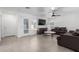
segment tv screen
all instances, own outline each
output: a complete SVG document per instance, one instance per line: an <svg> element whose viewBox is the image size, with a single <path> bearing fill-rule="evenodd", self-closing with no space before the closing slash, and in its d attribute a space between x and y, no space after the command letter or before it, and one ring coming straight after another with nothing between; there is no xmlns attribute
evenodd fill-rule
<svg viewBox="0 0 79 59"><path fill-rule="evenodd" d="M42 19L39 19L38 24L39 25L45 25L46 24L46 20Z"/></svg>

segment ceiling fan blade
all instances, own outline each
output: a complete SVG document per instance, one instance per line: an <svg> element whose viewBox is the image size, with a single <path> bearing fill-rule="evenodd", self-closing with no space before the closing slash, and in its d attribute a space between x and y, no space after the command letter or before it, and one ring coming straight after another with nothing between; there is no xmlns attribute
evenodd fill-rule
<svg viewBox="0 0 79 59"><path fill-rule="evenodd" d="M62 16L60 15L52 15L53 17L58 16Z"/></svg>
<svg viewBox="0 0 79 59"><path fill-rule="evenodd" d="M30 9L30 7L25 7L26 9Z"/></svg>
<svg viewBox="0 0 79 59"><path fill-rule="evenodd" d="M60 15L55 15L58 16L62 16Z"/></svg>

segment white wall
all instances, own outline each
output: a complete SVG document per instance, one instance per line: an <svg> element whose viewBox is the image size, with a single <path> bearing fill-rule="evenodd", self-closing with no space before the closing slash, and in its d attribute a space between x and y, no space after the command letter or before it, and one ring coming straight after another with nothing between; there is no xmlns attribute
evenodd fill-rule
<svg viewBox="0 0 79 59"><path fill-rule="evenodd" d="M49 9L46 8L45 10L44 8L41 8L42 9L42 11L39 11L39 8L31 8L30 10L29 9L25 9L25 8L9 8L9 7L8 8L0 8L1 13L2 12L2 17L4 20L3 20L3 23L5 19L10 21L10 19L13 20L13 22L10 23L12 24L12 27L15 27L18 26L16 31L18 32L16 33L18 37L21 37L21 36L32 35L36 34L38 25L37 23L38 23L37 21L38 21L37 19L39 18L43 18L47 20L49 20L47 19L48 11ZM23 21L24 18L27 18L29 20L29 33L26 34L24 34L24 25L23 25L24 22ZM32 22L36 22L36 28L35 29L31 28L32 25ZM14 22L14 19L17 20L17 23L16 26L15 25L13 26L14 23L13 22ZM15 29L13 30L11 29L11 31L9 31L9 33L13 32L13 34L15 34ZM4 35L5 33L4 34L5 31L4 28L2 28L3 32L2 34L3 34L3 36L6 36ZM47 27L47 25L44 26L43 27ZM32 12L30 13L30 11ZM35 16L36 14L37 16ZM8 24L10 24L9 22ZM43 13L43 12L45 12ZM41 14L39 15L39 14ZM39 16L37 17L37 16ZM3 26L4 27L4 25ZM44 10L43 9L44 9ZM46 10L47 9L47 10ZM29 14L28 14L29 13ZM4 24L4 23L3 24ZM6 33L7 34L7 33Z"/></svg>
<svg viewBox="0 0 79 59"><path fill-rule="evenodd" d="M17 31L17 19L16 15L11 13L5 12L6 13L2 12L1 16L2 14L2 37L14 35L16 35Z"/></svg>
<svg viewBox="0 0 79 59"><path fill-rule="evenodd" d="M0 12L2 12L0 14L2 18L1 19L2 21L1 28L2 26L1 31L2 29L1 33L2 31L1 36L2 37L14 35L18 34L17 33L17 15L13 12L5 9L1 10L0 8Z"/></svg>
<svg viewBox="0 0 79 59"><path fill-rule="evenodd" d="M1 21L1 15L0 18L0 41L1 39L1 23L2 19Z"/></svg>
<svg viewBox="0 0 79 59"><path fill-rule="evenodd" d="M37 17L31 14L27 14L25 11L25 13L21 11L17 11L13 9L13 11L11 8L11 11L8 7L8 9L4 8L0 8L0 10L2 13L0 15L2 15L2 21L3 19L2 23L3 21L2 26L3 24L2 28L3 32L2 30L2 37L7 36L9 35L7 34L14 35L16 34L17 37L25 36L30 35L35 35L37 31L37 22ZM24 24L23 19L26 18L29 20L29 32L26 34L24 34L24 26L23 22ZM8 29L8 34L7 32L5 36L5 32L5 28L4 28L6 24L4 23L7 22L8 26L7 26L9 30ZM35 22L36 24L35 26L36 28L32 28L32 23ZM15 7L15 9L16 9L16 8ZM15 24L15 22L16 22L16 23ZM9 29L9 27L10 27L10 28ZM13 29L12 30L12 28L13 28Z"/></svg>
<svg viewBox="0 0 79 59"><path fill-rule="evenodd" d="M76 8L77 7L70 8L72 7L69 8L65 7L67 8L63 8L63 9L60 13L61 16L56 17L53 19L54 23L55 28L56 27L58 26L59 27L63 27L61 26L66 27L67 27L68 30L72 30L79 29L79 8L78 7Z"/></svg>

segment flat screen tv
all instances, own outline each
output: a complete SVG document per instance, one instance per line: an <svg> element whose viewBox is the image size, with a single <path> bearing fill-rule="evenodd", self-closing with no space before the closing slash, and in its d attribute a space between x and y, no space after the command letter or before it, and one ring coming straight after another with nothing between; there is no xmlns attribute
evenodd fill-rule
<svg viewBox="0 0 79 59"><path fill-rule="evenodd" d="M45 25L46 24L46 20L42 19L39 19L38 21L38 25Z"/></svg>

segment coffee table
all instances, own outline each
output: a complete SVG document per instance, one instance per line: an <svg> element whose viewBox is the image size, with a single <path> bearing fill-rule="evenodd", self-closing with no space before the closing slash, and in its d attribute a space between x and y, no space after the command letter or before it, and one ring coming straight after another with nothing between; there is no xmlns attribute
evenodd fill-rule
<svg viewBox="0 0 79 59"><path fill-rule="evenodd" d="M57 32L51 31L45 31L45 33L44 31L45 35L52 35L56 33Z"/></svg>

